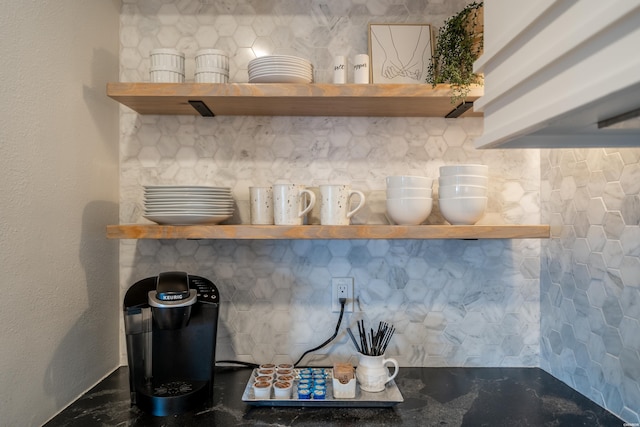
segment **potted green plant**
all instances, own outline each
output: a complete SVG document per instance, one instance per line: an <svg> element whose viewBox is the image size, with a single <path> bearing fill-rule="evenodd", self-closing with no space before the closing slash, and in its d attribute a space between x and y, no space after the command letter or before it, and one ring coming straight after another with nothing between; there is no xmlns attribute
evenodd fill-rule
<svg viewBox="0 0 640 427"><path fill-rule="evenodd" d="M433 56L428 69L427 82L435 85L443 83L452 85L452 103L457 103L465 99L469 92L471 84L482 84L483 80L482 76L473 72L473 63L483 52L483 2L473 2L464 8L461 12L445 21L444 25L439 29Z"/></svg>

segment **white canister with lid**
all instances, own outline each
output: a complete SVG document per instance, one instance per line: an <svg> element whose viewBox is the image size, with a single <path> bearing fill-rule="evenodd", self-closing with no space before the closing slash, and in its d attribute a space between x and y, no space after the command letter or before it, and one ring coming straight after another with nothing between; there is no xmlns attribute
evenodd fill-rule
<svg viewBox="0 0 640 427"><path fill-rule="evenodd" d="M150 51L150 78L151 82L168 83L180 83L184 82L185 70L185 55L177 50L170 48L158 48Z"/></svg>
<svg viewBox="0 0 640 427"><path fill-rule="evenodd" d="M185 55L177 50L169 48L158 48L150 51L151 69L159 70L157 69L172 70L184 75L185 65Z"/></svg>

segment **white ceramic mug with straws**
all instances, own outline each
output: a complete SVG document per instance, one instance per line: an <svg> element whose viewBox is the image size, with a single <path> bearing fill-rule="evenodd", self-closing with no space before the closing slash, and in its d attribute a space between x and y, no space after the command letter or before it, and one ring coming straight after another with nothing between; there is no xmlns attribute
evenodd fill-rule
<svg viewBox="0 0 640 427"><path fill-rule="evenodd" d="M385 390L386 385L397 376L399 369L398 362L392 358L385 358L384 355L374 356L365 355L359 352L358 357L358 365L356 369L356 377L361 389L368 392L380 392ZM389 375L387 365L391 365L395 368L393 374Z"/></svg>

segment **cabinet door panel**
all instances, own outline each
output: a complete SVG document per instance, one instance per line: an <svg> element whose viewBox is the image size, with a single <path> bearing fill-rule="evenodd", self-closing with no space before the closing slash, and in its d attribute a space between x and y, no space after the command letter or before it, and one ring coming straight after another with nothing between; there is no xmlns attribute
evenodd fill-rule
<svg viewBox="0 0 640 427"><path fill-rule="evenodd" d="M484 57L476 67L480 65L485 73L485 94L474 105L474 109L485 113L485 133L476 140L476 147L489 148L535 132L546 135L574 135L578 133L602 136L604 146L609 142L613 145L628 145L629 135L604 134L597 127L598 122L640 107L640 55L635 54L640 43L640 2L630 2L626 0L613 0L606 2L595 0L582 0L575 2L554 1L510 42L505 45L491 57ZM491 3L503 0L486 0L485 19L491 20ZM616 142L611 141L618 136L622 137ZM527 145L535 139L527 138Z"/></svg>

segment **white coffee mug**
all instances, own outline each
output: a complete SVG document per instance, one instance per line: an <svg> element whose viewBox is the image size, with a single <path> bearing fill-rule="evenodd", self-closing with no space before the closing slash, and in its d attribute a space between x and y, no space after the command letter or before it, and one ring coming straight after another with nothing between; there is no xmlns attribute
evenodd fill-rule
<svg viewBox="0 0 640 427"><path fill-rule="evenodd" d="M276 225L302 225L304 222L304 216L314 207L316 200L315 194L311 191L305 188L304 185L294 184L273 184L274 210L274 221Z"/></svg>
<svg viewBox="0 0 640 427"><path fill-rule="evenodd" d="M365 203L365 195L360 191L356 190L352 190L350 185L342 184L337 185L320 185L321 198L320 221L322 225L349 225L351 217L363 207ZM359 198L359 203L354 209L350 210L351 202L351 198L356 194Z"/></svg>
<svg viewBox="0 0 640 427"><path fill-rule="evenodd" d="M271 186L266 187L249 187L250 195L250 212L251 224L266 225L274 224L273 190Z"/></svg>
<svg viewBox="0 0 640 427"><path fill-rule="evenodd" d="M306 188L314 193L316 198L316 202L312 210L307 213L306 218L306 224L313 225L317 225L321 224L320 214L321 202L321 195L319 186L307 186Z"/></svg>

